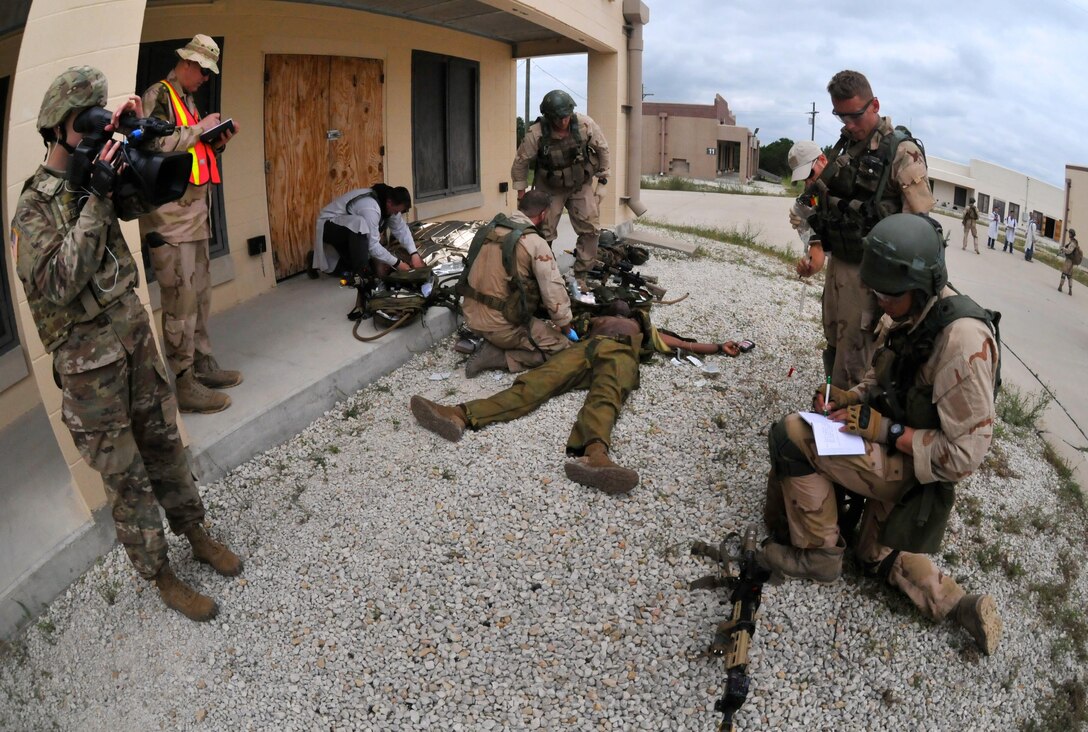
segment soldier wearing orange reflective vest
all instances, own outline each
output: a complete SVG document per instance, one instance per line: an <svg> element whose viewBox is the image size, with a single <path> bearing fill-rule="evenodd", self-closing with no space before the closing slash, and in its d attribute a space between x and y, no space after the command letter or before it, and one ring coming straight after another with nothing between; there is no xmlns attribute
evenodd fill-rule
<svg viewBox="0 0 1088 732"><path fill-rule="evenodd" d="M212 73L219 74L220 47L209 36L198 34L185 46L177 50L177 63L165 79L152 85L143 95L144 108L152 116L167 120L177 126L175 133L157 141L163 151L186 150L192 154L193 166L187 191L178 201L162 206L141 220L141 234L149 244L151 260L161 292L164 351L167 364L175 374L179 408L185 412L218 412L230 405L230 398L219 390L242 382L241 372L220 368L212 354L207 330L211 291L209 253L211 184L220 184L220 174L215 153L221 150L238 130L236 122L234 132L226 132L210 143L201 142L199 135L221 123L219 112L200 117L193 95Z"/></svg>

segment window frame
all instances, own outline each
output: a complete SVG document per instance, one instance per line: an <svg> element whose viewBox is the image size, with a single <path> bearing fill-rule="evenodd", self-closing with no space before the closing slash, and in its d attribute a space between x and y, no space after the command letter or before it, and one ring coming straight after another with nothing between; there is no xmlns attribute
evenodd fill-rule
<svg viewBox="0 0 1088 732"><path fill-rule="evenodd" d="M7 256L0 258L0 357L21 346L15 316L15 304L12 290L9 284L7 268ZM11 85L11 76L0 77L0 110L7 110ZM0 123L0 150L4 149L5 139L6 123ZM0 200L0 219L6 222L9 220L4 209L4 202ZM17 263L12 259L13 274ZM10 116L5 115L5 121Z"/></svg>
<svg viewBox="0 0 1088 732"><path fill-rule="evenodd" d="M415 49L412 52L412 79L411 84L412 108L413 196L416 201L423 202L435 201L481 191L480 63L474 60ZM442 67L444 83L444 96L441 101L443 114L441 120L444 131L444 186L422 189L420 184L431 174L423 168L425 162L420 152L422 146L420 140L423 133L423 125L438 123L431 115L424 115L415 98L420 91L416 84L423 81L423 74L434 70L436 63ZM468 183L450 184L455 177L454 158L450 153L455 139L453 109L450 103L451 73L454 69L471 73L472 95L468 109L471 114L473 149L471 161L474 181Z"/></svg>

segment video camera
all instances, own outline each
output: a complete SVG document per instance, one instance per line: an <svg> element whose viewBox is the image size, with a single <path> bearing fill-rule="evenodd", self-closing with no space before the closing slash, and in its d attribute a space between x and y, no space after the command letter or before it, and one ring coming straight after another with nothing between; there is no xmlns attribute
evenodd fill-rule
<svg viewBox="0 0 1088 732"><path fill-rule="evenodd" d="M138 197L152 208L179 199L187 189L192 167L192 155L187 152L158 152L148 149L153 140L172 134L176 125L154 118L139 118L131 111L121 114L117 128L126 138L111 163L95 160L112 134L105 131L112 118L111 111L93 105L77 116L74 122L74 130L85 134L71 157L67 171L68 179L73 187L87 188L100 195L111 193L120 198Z"/></svg>

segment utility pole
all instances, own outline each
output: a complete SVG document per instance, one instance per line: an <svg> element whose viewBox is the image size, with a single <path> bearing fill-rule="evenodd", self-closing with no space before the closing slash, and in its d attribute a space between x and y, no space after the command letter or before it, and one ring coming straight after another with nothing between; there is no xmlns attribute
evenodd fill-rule
<svg viewBox="0 0 1088 732"><path fill-rule="evenodd" d="M812 111L805 114L810 116L810 130L811 128L810 140L814 142L814 133L815 117L819 112L815 108L815 103L813 100L812 105Z"/></svg>
<svg viewBox="0 0 1088 732"><path fill-rule="evenodd" d="M531 121L529 116L530 106L530 77L531 59L527 57L526 59L525 74L525 105L524 128L527 133Z"/></svg>
<svg viewBox="0 0 1088 732"><path fill-rule="evenodd" d="M643 83L642 87L642 91L641 93L643 101L644 99L650 96L654 96L654 94L645 92L645 86Z"/></svg>

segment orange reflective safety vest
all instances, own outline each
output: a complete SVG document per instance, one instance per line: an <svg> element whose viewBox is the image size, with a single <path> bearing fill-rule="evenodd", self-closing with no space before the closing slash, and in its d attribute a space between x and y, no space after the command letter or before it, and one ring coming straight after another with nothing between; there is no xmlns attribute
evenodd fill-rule
<svg viewBox="0 0 1088 732"><path fill-rule="evenodd" d="M198 139L194 145L188 151L192 157L192 169L189 183L196 185L202 185L210 181L217 184L221 182L216 157L210 145ZM199 121L199 116L189 110L170 83L165 80L161 82L168 90L177 126L194 127Z"/></svg>

